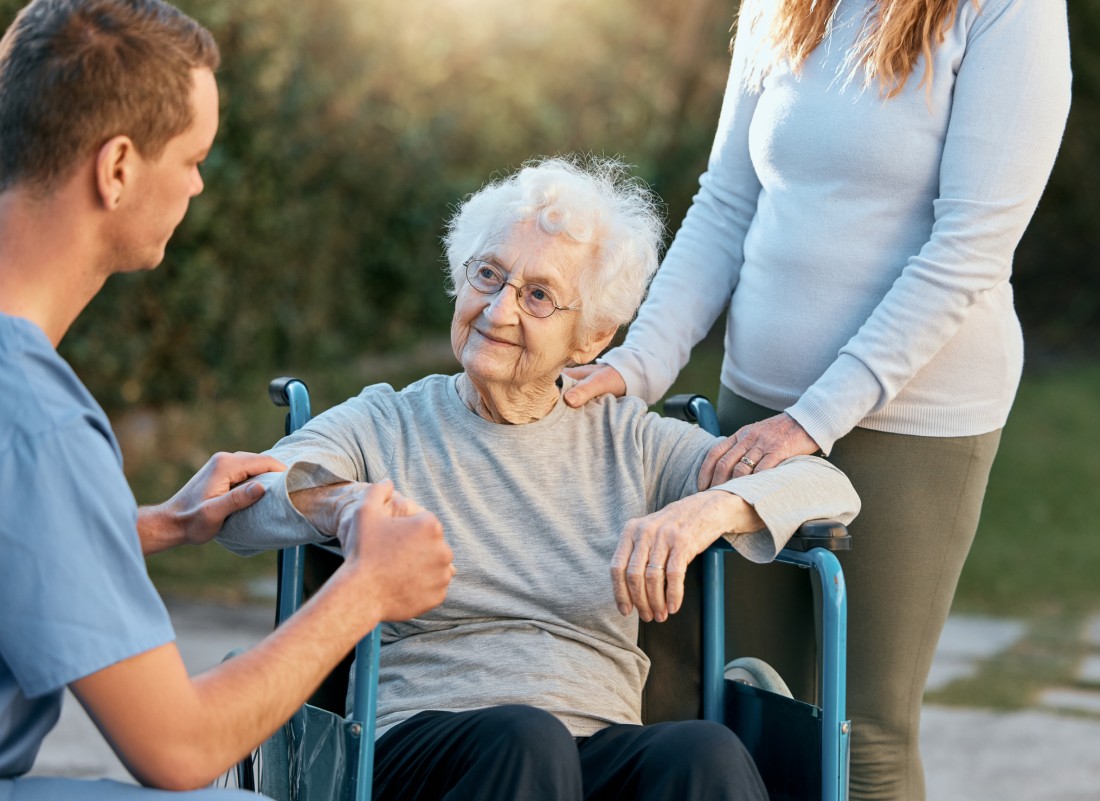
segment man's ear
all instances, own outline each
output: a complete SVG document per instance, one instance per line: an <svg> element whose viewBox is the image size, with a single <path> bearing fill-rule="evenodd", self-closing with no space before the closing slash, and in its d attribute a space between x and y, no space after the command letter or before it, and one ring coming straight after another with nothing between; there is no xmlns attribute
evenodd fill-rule
<svg viewBox="0 0 1100 801"><path fill-rule="evenodd" d="M127 190L132 184L137 154L135 146L129 137L119 134L104 143L97 154L95 166L96 187L98 198L106 210L114 210L119 206Z"/></svg>
<svg viewBox="0 0 1100 801"><path fill-rule="evenodd" d="M613 327L605 331L590 333L587 337L583 337L572 355L572 361L578 365L587 364L597 357L610 343L617 331L617 327Z"/></svg>

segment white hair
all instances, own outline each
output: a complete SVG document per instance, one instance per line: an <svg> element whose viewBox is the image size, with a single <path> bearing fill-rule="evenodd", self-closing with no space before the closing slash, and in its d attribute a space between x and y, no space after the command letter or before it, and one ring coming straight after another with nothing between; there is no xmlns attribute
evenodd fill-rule
<svg viewBox="0 0 1100 801"><path fill-rule="evenodd" d="M596 255L579 277L583 330L599 333L628 323L633 317L658 266L664 231L663 210L658 198L643 181L630 175L625 164L613 158L568 156L531 160L514 174L491 182L461 203L447 224L444 241L450 279L449 294L454 295L465 278L464 263L489 242L503 241L516 223L535 222L544 233L595 246Z"/></svg>

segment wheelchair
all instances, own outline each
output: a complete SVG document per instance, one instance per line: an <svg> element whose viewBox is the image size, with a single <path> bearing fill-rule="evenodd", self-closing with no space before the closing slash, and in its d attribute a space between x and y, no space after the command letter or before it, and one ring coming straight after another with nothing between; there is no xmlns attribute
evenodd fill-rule
<svg viewBox="0 0 1100 801"><path fill-rule="evenodd" d="M741 659L725 664L724 566L731 549L722 539L693 561L686 580L685 599L675 625L641 623L639 641L652 663L642 703L643 722L698 718L724 723L737 734L752 755L772 801L844 801L848 796L848 763L850 723L845 717L846 590L837 552L851 549L847 528L835 521L819 520L805 523L774 561L815 572L820 585L819 705L794 699L770 669L757 659ZM375 718L378 683L380 632L378 628L364 638L295 715L226 777L226 784L263 793L279 801L371 801ZM290 617L335 569L341 558L336 547L309 545L279 551L276 626ZM284 427L287 435L306 424L311 416L308 389L300 379L283 377L271 381L268 394L275 405L288 408ZM665 400L664 412L719 434L715 410L703 395L678 395ZM350 671L355 675L351 715L344 715Z"/></svg>

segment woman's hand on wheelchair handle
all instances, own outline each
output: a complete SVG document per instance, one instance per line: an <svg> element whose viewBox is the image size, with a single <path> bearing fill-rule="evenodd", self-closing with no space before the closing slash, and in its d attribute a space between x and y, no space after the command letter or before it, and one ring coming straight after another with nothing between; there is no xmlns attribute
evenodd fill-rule
<svg viewBox="0 0 1100 801"><path fill-rule="evenodd" d="M636 607L641 620L662 622L680 609L684 595L684 581L688 564L724 533L755 531L764 526L753 507L738 496L722 490L698 494L679 500L652 514L628 521L612 559L610 570L614 597L620 612L625 615Z"/></svg>
<svg viewBox="0 0 1100 801"><path fill-rule="evenodd" d="M700 469L697 486L700 491L722 484L732 479L769 469L794 456L816 454L820 450L817 444L791 416L785 412L754 424L743 426L733 435L716 443L709 451Z"/></svg>
<svg viewBox="0 0 1100 801"><path fill-rule="evenodd" d="M564 374L580 382L563 394L567 404L573 407L581 407L591 399L608 394L618 397L626 395L626 384L621 374L613 367L603 364L590 364L576 367L566 368Z"/></svg>

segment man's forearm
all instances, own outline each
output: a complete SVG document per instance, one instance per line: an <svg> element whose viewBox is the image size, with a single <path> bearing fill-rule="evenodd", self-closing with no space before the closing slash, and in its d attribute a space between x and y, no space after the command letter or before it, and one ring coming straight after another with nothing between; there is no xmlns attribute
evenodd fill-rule
<svg viewBox="0 0 1100 801"><path fill-rule="evenodd" d="M184 541L178 527L170 524L165 512L160 505L138 507L137 530L143 554L147 556L181 545Z"/></svg>
<svg viewBox="0 0 1100 801"><path fill-rule="evenodd" d="M380 599L369 597L338 571L300 611L262 642L246 652L192 679L188 678L174 643L121 662L74 683L73 689L136 778L146 785L179 790L203 787L252 750L297 710L344 655L379 621Z"/></svg>

